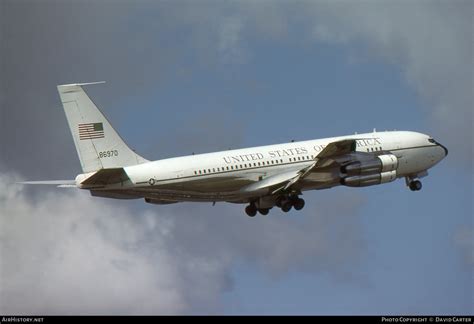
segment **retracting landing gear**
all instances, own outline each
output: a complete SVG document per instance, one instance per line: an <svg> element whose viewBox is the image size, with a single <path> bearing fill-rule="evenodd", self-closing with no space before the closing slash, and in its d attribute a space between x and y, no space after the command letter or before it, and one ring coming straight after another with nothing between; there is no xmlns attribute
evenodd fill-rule
<svg viewBox="0 0 474 324"><path fill-rule="evenodd" d="M422 185L421 181L420 181L415 177L406 177L406 183L408 187L409 187L411 191L418 191L422 189Z"/></svg>
<svg viewBox="0 0 474 324"><path fill-rule="evenodd" d="M297 193L291 193L293 194L282 195L276 200L266 201L261 198L258 200L250 202L245 209L246 214L251 217L256 216L257 212L263 215L267 215L270 209L275 205L280 208L284 213L289 212L293 208L298 211L304 208L305 202L301 197L300 199Z"/></svg>
<svg viewBox="0 0 474 324"><path fill-rule="evenodd" d="M301 198L295 195L291 195L291 196L284 197L278 201L277 202L277 206L280 207L283 212L288 212L290 211L293 206L295 208L294 209L299 211L299 210L303 209L305 205L305 201Z"/></svg>
<svg viewBox="0 0 474 324"><path fill-rule="evenodd" d="M255 216L257 212L257 208L256 208L255 204L252 203L248 205L245 209L246 214L251 217L254 217Z"/></svg>
<svg viewBox="0 0 474 324"><path fill-rule="evenodd" d="M411 191L418 191L422 189L422 185L421 181L417 180L416 180L409 182L409 187Z"/></svg>
<svg viewBox="0 0 474 324"><path fill-rule="evenodd" d="M305 203L304 199L300 198L297 198L293 203L294 208L299 211L300 210L304 208L305 204Z"/></svg>
<svg viewBox="0 0 474 324"><path fill-rule="evenodd" d="M252 217L256 216L257 212L258 212L262 215L268 215L270 208L257 208L255 204L256 203L250 203L245 209L245 211L248 216Z"/></svg>

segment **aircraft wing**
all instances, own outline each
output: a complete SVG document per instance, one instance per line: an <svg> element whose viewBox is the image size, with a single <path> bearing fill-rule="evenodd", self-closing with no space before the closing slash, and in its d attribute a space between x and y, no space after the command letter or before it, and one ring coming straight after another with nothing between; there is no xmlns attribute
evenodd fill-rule
<svg viewBox="0 0 474 324"><path fill-rule="evenodd" d="M312 164L304 168L285 172L268 177L242 188L242 191L246 193L252 193L256 194L270 191L271 194L275 194L281 191L288 190L293 185L302 179L308 174L316 169L327 165L334 162L333 158L355 151L356 147L356 139L348 139L329 143L315 158Z"/></svg>
<svg viewBox="0 0 474 324"><path fill-rule="evenodd" d="M333 157L349 153L355 151L356 147L356 140L354 139L346 139L348 140L343 140L329 143L316 157L315 159L321 160L320 159Z"/></svg>

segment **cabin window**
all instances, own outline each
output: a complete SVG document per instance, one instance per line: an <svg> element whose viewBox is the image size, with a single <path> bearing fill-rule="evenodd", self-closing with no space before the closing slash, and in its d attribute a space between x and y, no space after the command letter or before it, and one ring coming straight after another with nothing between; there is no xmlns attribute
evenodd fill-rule
<svg viewBox="0 0 474 324"><path fill-rule="evenodd" d="M244 168L242 167L244 166L240 165L240 169Z"/></svg>
<svg viewBox="0 0 474 324"><path fill-rule="evenodd" d="M367 152L369 152L369 148L367 148Z"/></svg>
<svg viewBox="0 0 474 324"><path fill-rule="evenodd" d="M283 163L283 159L280 159L280 162Z"/></svg>
<svg viewBox="0 0 474 324"><path fill-rule="evenodd" d="M302 160L300 158L300 157L298 157L298 161Z"/></svg>
<svg viewBox="0 0 474 324"><path fill-rule="evenodd" d="M213 172L216 172L215 169L216 168L213 168Z"/></svg>
<svg viewBox="0 0 474 324"><path fill-rule="evenodd" d="M197 171L194 171L195 176L197 173Z"/></svg>

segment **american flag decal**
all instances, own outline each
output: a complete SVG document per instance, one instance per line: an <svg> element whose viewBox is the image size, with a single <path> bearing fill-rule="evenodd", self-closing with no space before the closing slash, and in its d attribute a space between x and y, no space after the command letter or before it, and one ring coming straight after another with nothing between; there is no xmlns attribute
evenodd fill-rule
<svg viewBox="0 0 474 324"><path fill-rule="evenodd" d="M104 138L104 134L103 123L86 123L82 124L78 125L79 136L80 140Z"/></svg>

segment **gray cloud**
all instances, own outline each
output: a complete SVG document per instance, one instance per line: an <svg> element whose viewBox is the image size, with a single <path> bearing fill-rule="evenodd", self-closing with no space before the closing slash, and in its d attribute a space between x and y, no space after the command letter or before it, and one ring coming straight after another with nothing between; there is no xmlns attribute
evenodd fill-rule
<svg viewBox="0 0 474 324"><path fill-rule="evenodd" d="M129 209L130 202L112 202L93 198L75 189L53 192L45 192L32 199L21 187L12 183L19 178L9 173L0 173L0 313L20 314L171 314L219 312L221 294L232 288L231 268L241 262L249 262L277 277L290 271L325 272L335 280L364 281L362 274L357 278L358 269L366 258L367 249L363 234L361 218L353 215L363 200L349 196L339 197L338 201L321 202L319 207L322 212L309 209L306 214L294 216L301 219L284 219L275 210L274 217L247 218L240 209L225 204L214 207L182 205L174 208L153 207L140 211Z"/></svg>
<svg viewBox="0 0 474 324"><path fill-rule="evenodd" d="M245 50L241 42L241 32L244 25L242 17L230 16L232 17L226 17L223 22L219 32L218 49L222 58L224 62L235 63L242 63L246 60L245 56Z"/></svg>
<svg viewBox="0 0 474 324"><path fill-rule="evenodd" d="M471 224L471 226L467 226L459 229L458 230L453 237L454 242L461 250L463 255L463 259L464 263L471 272L474 264L474 231Z"/></svg>

